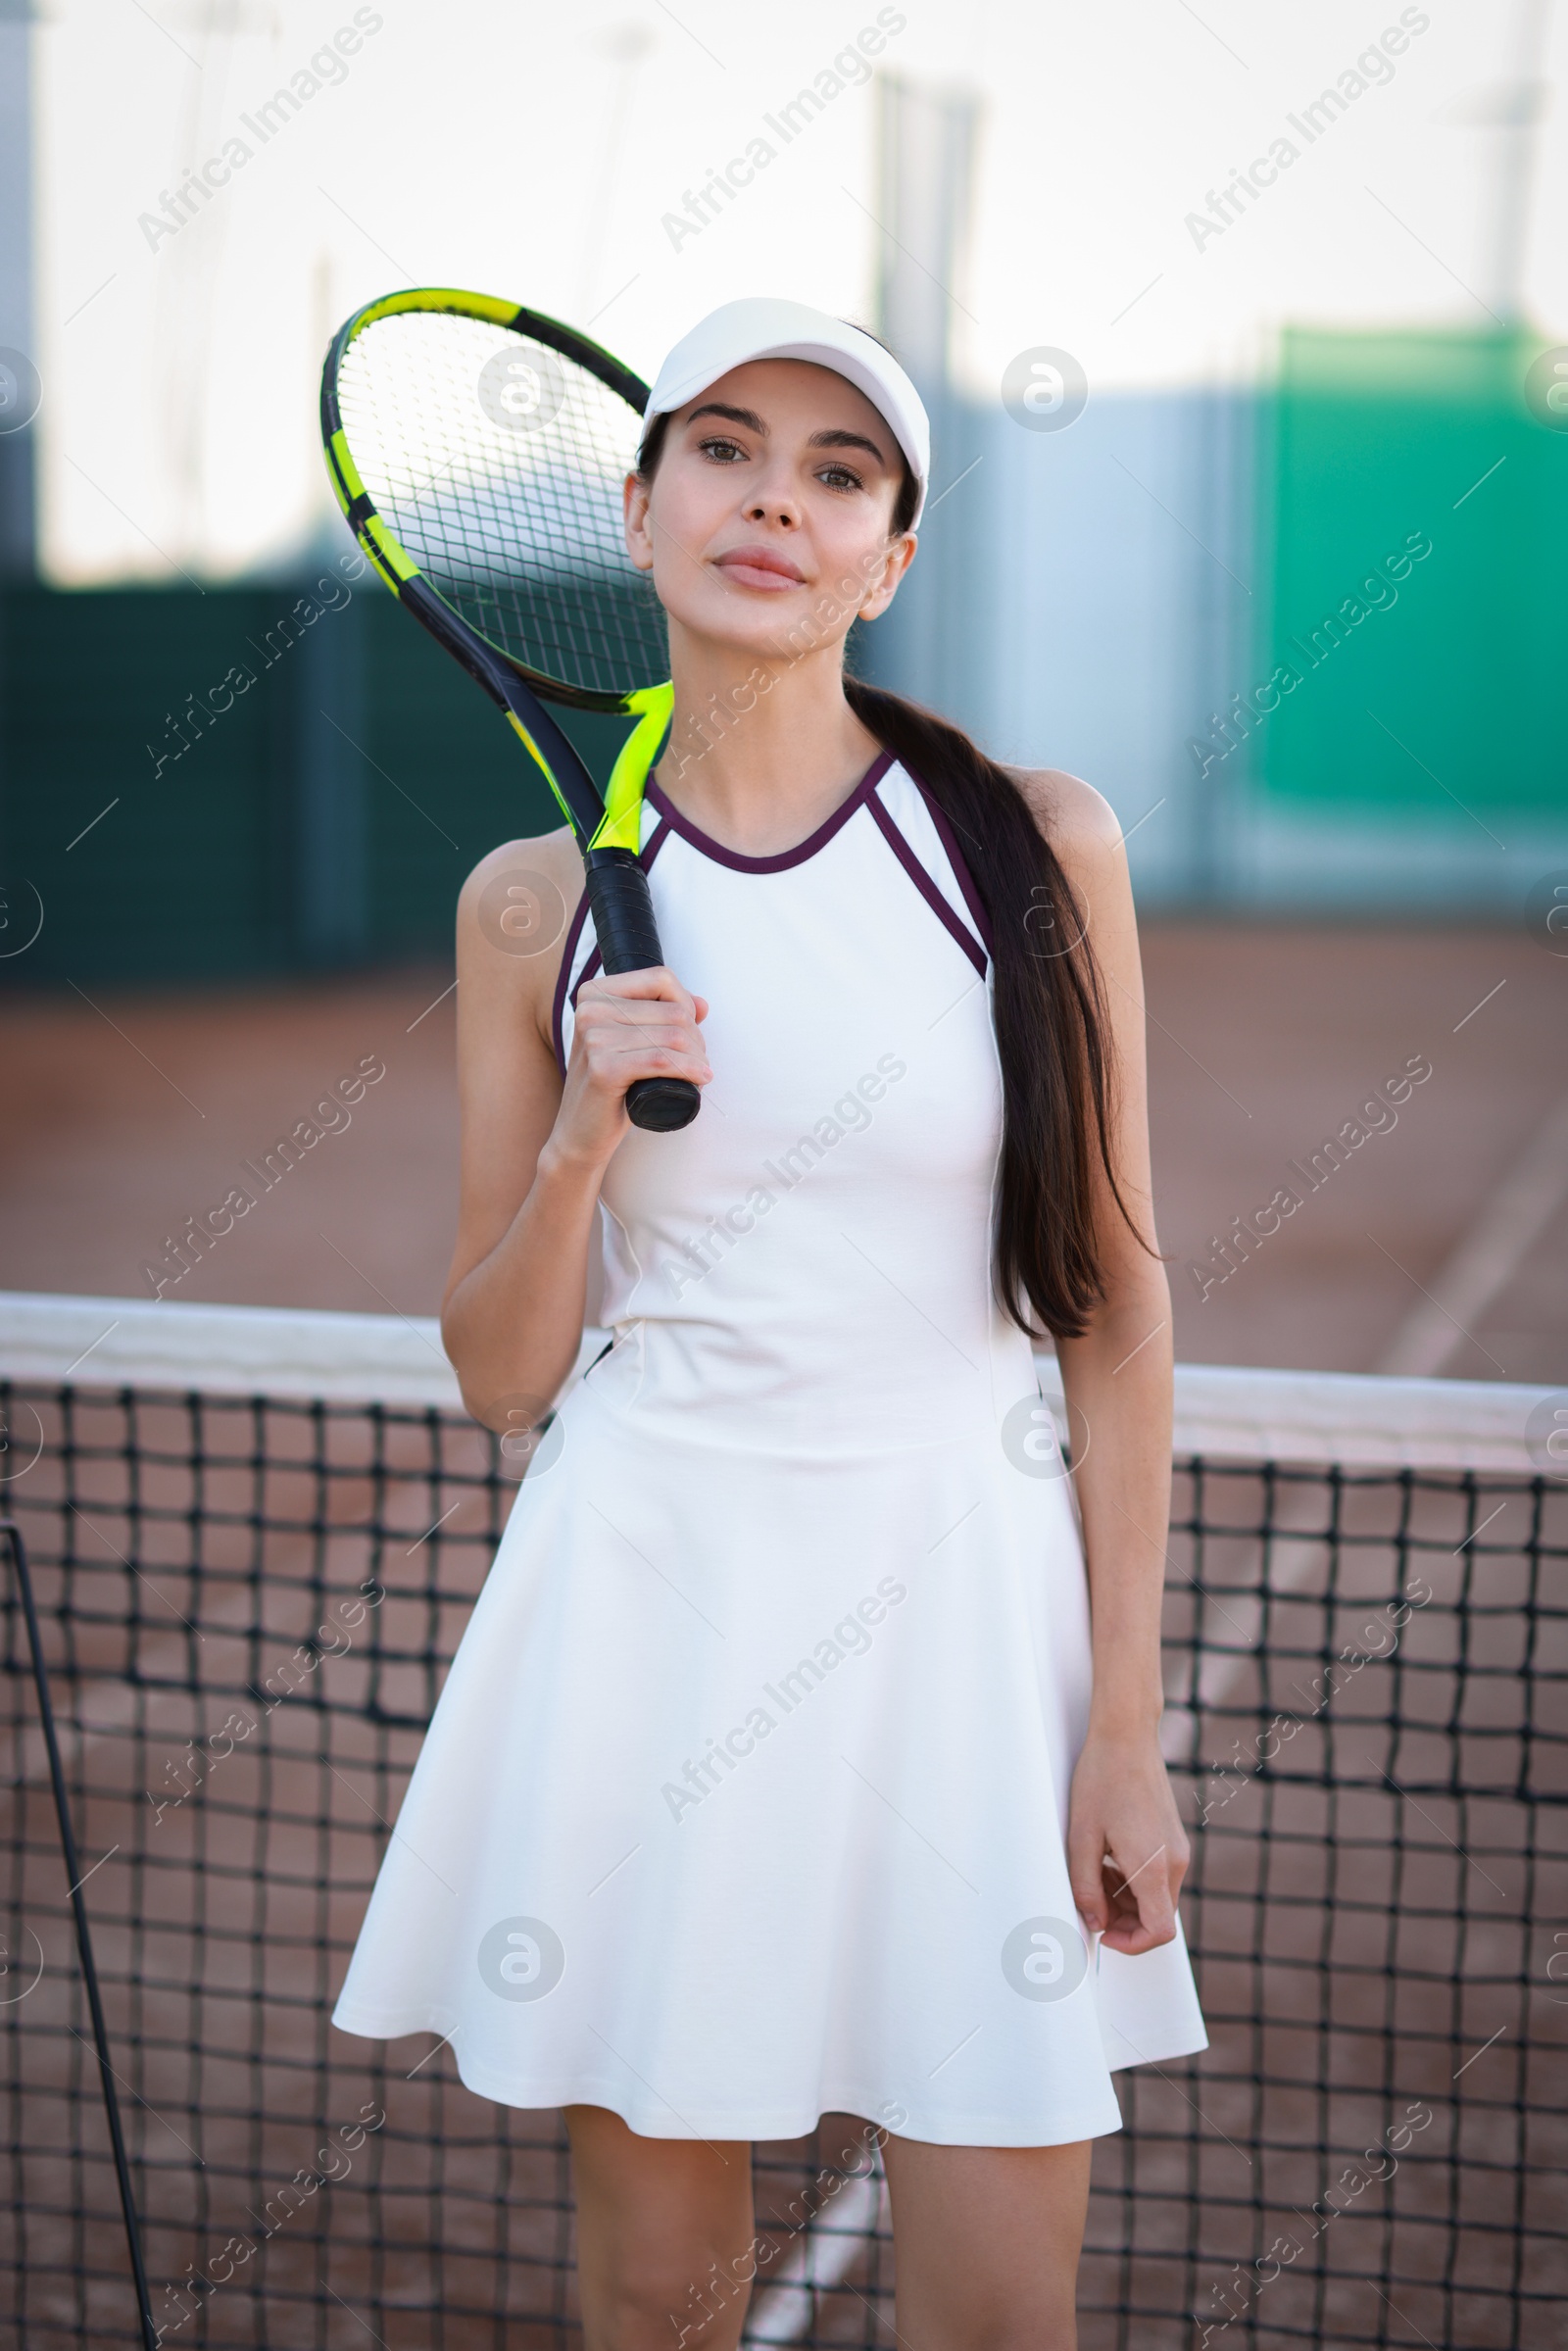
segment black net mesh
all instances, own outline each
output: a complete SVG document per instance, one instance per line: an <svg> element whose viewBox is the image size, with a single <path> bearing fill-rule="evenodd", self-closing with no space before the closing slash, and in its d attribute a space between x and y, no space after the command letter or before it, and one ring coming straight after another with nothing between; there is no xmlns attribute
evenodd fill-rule
<svg viewBox="0 0 1568 2351"><path fill-rule="evenodd" d="M642 421L630 405L576 363L509 329L459 317L416 312L388 317L363 330L344 354L337 384L343 429L361 478L379 514L435 591L479 634L541 677L610 701L668 677L667 625L649 579L627 558L622 531L622 483L633 464Z"/></svg>
<svg viewBox="0 0 1568 2351"><path fill-rule="evenodd" d="M3 1387L10 1500L30 1543L157 2315L167 2344L515 2350L575 2340L569 2175L559 2116L495 2107L462 2088L447 2047L339 2035L327 2016L419 1738L514 1492L483 1432L439 1410L298 1404ZM1167 1623L1173 1756L1196 1853L1184 1908L1213 2045L1201 2058L1117 2077L1127 2129L1098 2144L1080 2323L1086 2351L1199 2345L1538 2346L1552 2340L1568 2286L1568 1720L1564 1567L1568 1492L1552 1484L1468 1474L1291 1472L1188 1463L1180 1469ZM29 2351L133 2342L136 2323L20 1609L7 1591L7 1705L12 1757L3 1996L10 2159L3 2342ZM892 2345L893 2265L884 2188L864 2172L853 2118L827 2118L811 2141L757 2149L759 2223L774 2282L754 2303L754 2340Z"/></svg>

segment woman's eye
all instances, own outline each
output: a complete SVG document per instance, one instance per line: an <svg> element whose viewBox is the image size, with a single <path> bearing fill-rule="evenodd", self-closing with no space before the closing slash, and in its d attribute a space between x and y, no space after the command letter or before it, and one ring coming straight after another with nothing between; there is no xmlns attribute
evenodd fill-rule
<svg viewBox="0 0 1568 2351"><path fill-rule="evenodd" d="M838 490L858 490L863 487L862 479L851 467L840 465L823 467L817 476L828 487Z"/></svg>
<svg viewBox="0 0 1568 2351"><path fill-rule="evenodd" d="M723 463L743 461L746 453L733 441L720 438L711 438L703 440L699 445L700 451L706 456L712 457Z"/></svg>

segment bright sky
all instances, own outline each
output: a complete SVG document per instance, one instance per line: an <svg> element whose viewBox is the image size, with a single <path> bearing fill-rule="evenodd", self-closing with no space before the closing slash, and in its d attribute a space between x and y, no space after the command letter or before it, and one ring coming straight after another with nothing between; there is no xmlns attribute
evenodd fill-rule
<svg viewBox="0 0 1568 2351"><path fill-rule="evenodd" d="M360 49L265 142L245 122L357 17L352 0L57 0L35 30L43 557L57 579L230 575L289 561L328 507L315 421L315 386L327 334L358 304L400 284L450 283L508 295L583 325L650 377L668 344L718 301L768 290L869 318L875 192L870 90L850 85L787 147L763 125L878 17L874 0L577 0L570 8L506 0L385 0L358 9ZM1543 0L910 0L882 12L886 66L915 81L970 88L983 107L976 220L958 294L963 377L987 397L1017 351L1049 343L1075 353L1094 387L1174 384L1266 368L1271 332L1283 320L1485 322L1505 301L1491 252L1499 162L1514 135L1494 122L1543 24L1540 71L1560 81L1568 55L1568 13ZM1529 317L1568 341L1568 242L1545 227L1568 217L1568 131L1549 96L1540 128L1521 284ZM780 151L728 210L675 249L662 218L758 135ZM1185 218L1284 136L1300 152L1241 218L1198 248ZM236 137L252 150L211 201L152 248L138 219ZM1403 19L1407 44L1311 145L1288 123Z"/></svg>

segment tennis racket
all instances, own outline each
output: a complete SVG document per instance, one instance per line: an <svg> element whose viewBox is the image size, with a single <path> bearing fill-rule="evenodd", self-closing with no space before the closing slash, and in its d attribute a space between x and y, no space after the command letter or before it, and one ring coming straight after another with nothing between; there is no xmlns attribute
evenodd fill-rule
<svg viewBox="0 0 1568 2351"><path fill-rule="evenodd" d="M362 549L402 604L499 704L545 778L583 851L589 904L606 973L643 969L662 961L646 873L638 861L644 785L671 721L666 621L649 579L629 563L622 534L622 483L635 459L649 387L595 343L552 318L497 298L439 287L392 293L355 312L334 337L323 367L319 416L334 492ZM603 793L545 703L635 718ZM627 1091L627 1114L638 1127L668 1132L697 1114L699 1090L685 1079L641 1078Z"/></svg>

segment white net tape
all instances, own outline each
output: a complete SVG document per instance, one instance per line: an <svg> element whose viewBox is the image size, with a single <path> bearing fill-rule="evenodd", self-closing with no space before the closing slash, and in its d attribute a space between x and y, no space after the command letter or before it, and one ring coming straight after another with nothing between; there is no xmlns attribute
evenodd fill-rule
<svg viewBox="0 0 1568 2351"><path fill-rule="evenodd" d="M463 1408L435 1319L287 1310L10 1292L0 1294L0 1377L93 1386ZM1345 1466L1471 1469L1531 1476L1544 1466L1526 1432L1553 1392L1540 1387L1179 1363L1175 1371L1175 1455ZM1065 1429L1060 1376L1053 1356L1037 1358L1043 1393ZM586 1330L571 1380L575 1380L609 1341L610 1332Z"/></svg>

